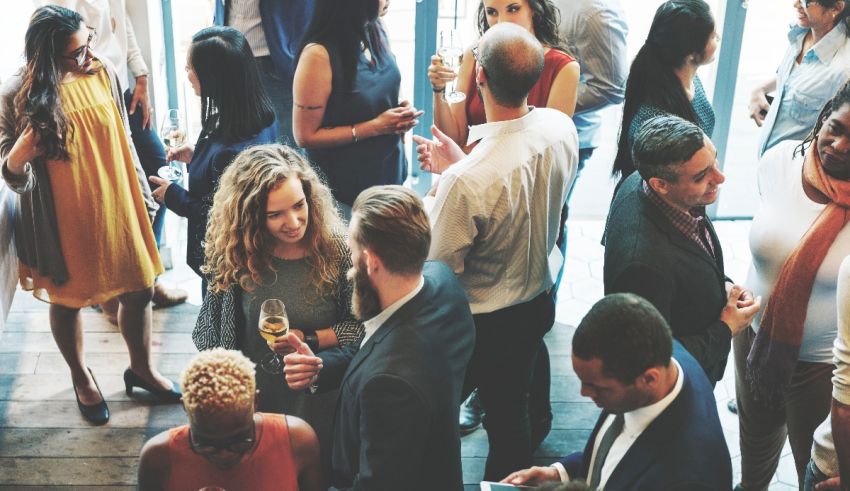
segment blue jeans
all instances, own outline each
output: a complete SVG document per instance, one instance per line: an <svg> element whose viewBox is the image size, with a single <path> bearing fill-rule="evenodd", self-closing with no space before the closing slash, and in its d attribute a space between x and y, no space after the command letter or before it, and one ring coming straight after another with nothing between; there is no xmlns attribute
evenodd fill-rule
<svg viewBox="0 0 850 491"><path fill-rule="evenodd" d="M278 142L297 148L293 135L292 120L293 98L291 81L281 79L276 72L270 56L262 56L256 58L258 65L261 82L271 101L278 125Z"/></svg>
<svg viewBox="0 0 850 491"><path fill-rule="evenodd" d="M577 169L575 178L572 183L568 191L566 201L562 210L559 234L556 244L561 252L564 260L557 276L554 288L555 300L557 303L557 293L564 273L566 260L567 238L567 228L566 224L569 212L569 202L572 194L581 172L585 166L586 163L592 155L595 149L593 148L584 148L579 150L579 156Z"/></svg>
<svg viewBox="0 0 850 491"><path fill-rule="evenodd" d="M802 491L815 491L815 485L829 478L818 469L814 461L811 459L809 463L806 467Z"/></svg>
<svg viewBox="0 0 850 491"><path fill-rule="evenodd" d="M143 113L137 106L136 114L129 114L130 106L132 99L132 91L128 90L123 93L129 120L132 140L146 176L157 175L157 170L166 164L166 154L165 149L156 132L157 125L155 121L151 121L151 129L142 128ZM152 226L158 248L160 244L164 222L164 217L166 209L164 205L160 205L159 209L156 214ZM152 190L157 187L152 185Z"/></svg>

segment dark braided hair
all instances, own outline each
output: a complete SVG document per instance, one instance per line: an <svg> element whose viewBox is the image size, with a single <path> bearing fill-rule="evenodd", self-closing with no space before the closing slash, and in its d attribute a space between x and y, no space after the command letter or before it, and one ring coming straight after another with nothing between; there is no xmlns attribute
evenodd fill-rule
<svg viewBox="0 0 850 491"><path fill-rule="evenodd" d="M815 125L811 131L801 143L794 148L794 156L798 151L800 156L803 156L806 150L811 144L817 136L825 122L833 111L837 110L846 104L850 104L850 80L848 80L824 106L820 112L816 121Z"/></svg>

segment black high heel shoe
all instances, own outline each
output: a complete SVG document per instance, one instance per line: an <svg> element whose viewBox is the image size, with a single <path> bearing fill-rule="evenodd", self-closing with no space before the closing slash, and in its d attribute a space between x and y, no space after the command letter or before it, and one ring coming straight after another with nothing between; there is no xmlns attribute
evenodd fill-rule
<svg viewBox="0 0 850 491"><path fill-rule="evenodd" d="M91 405L86 405L82 404L77 393L75 383L73 386L78 407L83 417L90 422L96 425L102 425L108 422L110 415L109 410L100 388L89 367L87 367L101 398L101 402Z"/></svg>
<svg viewBox="0 0 850 491"><path fill-rule="evenodd" d="M166 402L179 402L182 397L182 393L178 384L172 381L172 389L163 389L155 388L149 384L129 368L124 371L125 390L127 395L131 397L134 387L138 387L147 391L160 400Z"/></svg>

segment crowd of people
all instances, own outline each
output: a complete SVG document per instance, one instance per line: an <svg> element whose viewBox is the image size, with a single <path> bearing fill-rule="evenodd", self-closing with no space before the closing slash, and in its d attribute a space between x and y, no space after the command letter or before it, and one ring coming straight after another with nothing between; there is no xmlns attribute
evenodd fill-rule
<svg viewBox="0 0 850 491"><path fill-rule="evenodd" d="M14 228L21 286L49 304L51 333L68 365L80 413L95 426L109 422L109 407L85 358L80 309L97 305L114 316L131 356L124 377L127 394L141 387L163 402L182 402L189 423L152 437L142 448L137 476L140 489L463 490L460 437L483 423L489 443L484 480L551 490L767 490L788 437L801 490L847 489L840 475L850 476L850 1L797 0L789 47L775 77L753 89L750 115L762 129L757 151L759 205L750 230L752 265L746 281L738 284L725 274L722 244L706 212L725 181L711 137L716 116L697 72L717 57L720 38L705 0L667 0L658 7L645 42L628 68L625 51L627 27L618 0L480 0L476 16L479 38L466 48L456 71L435 54L427 72L434 93L432 139L414 136L419 166L436 177L425 198L403 185L408 169L403 140L424 113L399 97L401 75L382 22L389 0L216 0L214 25L194 34L186 60L187 79L202 103L198 141L165 151L151 130L147 74L122 2L38 2L25 35L25 66L0 88L0 156L3 180L18 196ZM571 339L571 361L584 395L603 410L584 448L548 466L534 466L533 454L552 429L550 357L544 338L554 325L556 292L564 271L569 196L598 144L599 110L623 102L623 113L612 173L618 180L603 234L605 296L586 313ZM151 361L151 302L171 306L187 296L159 285L161 215L166 208L188 219L187 264L201 277L203 302L191 337L199 350L177 383L161 375ZM741 471L737 484L713 392L731 354L734 360ZM188 186L157 176L157 168L172 160L188 163ZM449 83L467 95L462 104L445 99ZM271 316L284 317L285 330L268 332Z"/></svg>

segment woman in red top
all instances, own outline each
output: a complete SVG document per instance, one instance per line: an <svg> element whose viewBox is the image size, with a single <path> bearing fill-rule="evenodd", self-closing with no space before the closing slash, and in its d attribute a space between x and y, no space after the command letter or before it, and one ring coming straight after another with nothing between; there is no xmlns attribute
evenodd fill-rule
<svg viewBox="0 0 850 491"><path fill-rule="evenodd" d="M281 491L312 491L322 489L319 461L319 444L313 429L305 421L293 416L253 412L256 393L254 365L241 352L217 348L201 352L192 359L183 374L183 405L191 423L161 433L148 441L141 451L138 475L139 489L196 490L208 487L219 487L227 490L242 489L275 489Z"/></svg>
<svg viewBox="0 0 850 491"><path fill-rule="evenodd" d="M526 28L540 41L545 50L543 74L528 96L528 105L553 108L572 116L575 110L580 71L578 62L560 48L562 41L558 32L560 10L549 0L482 0L478 12L478 28L480 36L490 27L500 22L511 22ZM457 76L457 90L467 95L463 104L449 104L444 97L446 83L456 78L454 72L443 65L438 55L432 56L428 74L434 91L434 125L462 147L466 145L469 126L485 123L483 103L474 84L475 62L469 47L465 52Z"/></svg>

